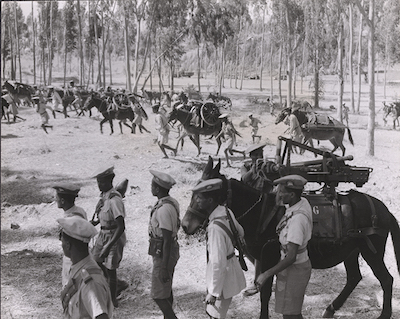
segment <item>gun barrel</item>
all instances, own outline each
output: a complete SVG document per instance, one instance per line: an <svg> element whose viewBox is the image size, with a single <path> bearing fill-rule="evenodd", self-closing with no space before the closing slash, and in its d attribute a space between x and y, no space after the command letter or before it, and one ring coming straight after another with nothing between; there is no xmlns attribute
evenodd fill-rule
<svg viewBox="0 0 400 319"><path fill-rule="evenodd" d="M291 166L297 167L298 166L318 165L323 163L323 159L318 159L320 160L314 160L301 162L291 163ZM355 158L351 155L347 155L349 156L338 157L335 159L339 162L342 162L348 160L352 160ZM327 161L331 161L331 159L327 159Z"/></svg>

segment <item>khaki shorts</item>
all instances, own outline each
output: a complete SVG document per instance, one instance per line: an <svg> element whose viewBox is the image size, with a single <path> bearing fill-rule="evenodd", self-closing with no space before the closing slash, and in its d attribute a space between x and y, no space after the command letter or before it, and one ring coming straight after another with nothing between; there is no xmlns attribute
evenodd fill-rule
<svg viewBox="0 0 400 319"><path fill-rule="evenodd" d="M168 272L171 280L167 282L163 282L160 277L162 258L153 256L153 268L152 273L151 294L152 299L166 299L170 297L172 290L172 281L175 267L179 258L179 245L175 240L171 245L170 259L168 265Z"/></svg>
<svg viewBox="0 0 400 319"><path fill-rule="evenodd" d="M124 232L116 243L112 247L109 254L106 258L100 258L99 256L101 252L104 247L111 239L113 235L114 231L105 230L101 230L94 246L92 252L93 257L97 263L102 263L107 269L112 270L118 268L123 256L123 252L126 241L126 236Z"/></svg>

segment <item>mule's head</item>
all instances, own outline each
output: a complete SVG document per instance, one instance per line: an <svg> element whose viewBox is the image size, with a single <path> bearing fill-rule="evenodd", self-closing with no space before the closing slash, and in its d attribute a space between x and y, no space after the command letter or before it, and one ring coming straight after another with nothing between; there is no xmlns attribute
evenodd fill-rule
<svg viewBox="0 0 400 319"><path fill-rule="evenodd" d="M286 118L289 114L290 116L291 110L290 108L284 108L277 116L276 121L275 119L275 124L277 124L283 121L284 121L285 117Z"/></svg>
<svg viewBox="0 0 400 319"><path fill-rule="evenodd" d="M183 218L181 223L182 227L186 234L191 235L197 231L201 228L208 217L208 213L200 209L199 208L197 203L196 194L193 194L188 208ZM204 170L201 178L198 182L200 183L202 181L215 178L219 178L223 180L223 190L226 190L227 184L227 180L225 176L220 173L221 163L220 159L215 167L213 167L213 160L210 155L208 162Z"/></svg>

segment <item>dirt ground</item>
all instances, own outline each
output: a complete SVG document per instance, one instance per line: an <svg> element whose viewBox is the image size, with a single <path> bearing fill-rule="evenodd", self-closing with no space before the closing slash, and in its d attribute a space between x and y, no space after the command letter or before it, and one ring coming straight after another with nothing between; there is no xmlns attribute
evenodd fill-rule
<svg viewBox="0 0 400 319"><path fill-rule="evenodd" d="M69 181L82 186L76 204L83 207L91 218L97 202L99 193L96 182L91 176L97 168L108 163L115 166L115 185L127 177L129 184L125 199L127 244L118 275L130 283L129 288L122 293L119 308L115 310L114 318L135 318L139 319L162 318L161 313L149 296L151 260L147 253L147 225L151 207L156 201L150 190L151 175L149 169L167 172L178 181L170 193L179 201L183 215L190 201L191 190L199 178L209 155L215 159L222 158L222 172L229 177L240 178L241 156L233 157L232 168L227 168L222 150L216 157L216 141L202 137L202 154L196 158L196 147L188 139L177 155L163 160L161 151L153 141L156 136L150 105L143 105L150 117L143 125L152 132L132 135L124 126L124 134L120 134L118 124L114 123L115 133L111 136L108 125L104 124L104 134L100 135L99 122L101 115L94 113L92 117L78 117L71 111L67 120L59 112L56 119L50 118L50 124L55 127L47 134L41 129L39 115L31 108L20 108L19 115L26 120L11 124L1 120L1 318L60 318L62 313L60 300L62 248L57 236L57 219L63 214L54 201L55 193L51 186L58 182ZM349 126L356 145L351 146L346 133L344 142L348 155L355 156L350 165L374 168L369 180L360 190L382 200L400 221L400 131L383 126L382 114L377 112L375 136L375 157L366 155L368 111L367 94L363 94L361 115L350 114ZM201 234L189 237L180 230L181 257L176 268L174 279L175 310L179 318L206 318L204 310L206 256L204 238ZM238 149L244 150L251 144L250 129L246 121L250 112L261 120L261 141L267 143L264 153L267 158L274 158L277 137L284 134L287 127L283 124L275 125L274 120L263 103L270 91L259 92L259 81L246 80L243 90L230 89L228 82L222 94L232 98L233 108L229 113L236 127L243 137L238 139ZM303 313L306 318L320 318L325 308L340 292L346 280L343 264L327 270L314 270L306 294ZM336 318L377 318L382 304L382 291L378 282L364 261L360 260L363 279L340 311L336 313ZM241 293L234 298L227 318L258 318L260 306L259 296L245 297ZM400 281L390 236L385 257L389 271L394 278L393 318L400 318ZM325 85L327 92L321 104L327 114L336 115L327 109L335 102L336 82L326 78ZM194 79L177 79L177 88L196 83ZM203 93L214 88L212 79L203 81ZM389 87L392 98L400 95L400 85ZM382 87L377 85L377 110L381 107ZM249 284L253 278L253 267L248 261L249 269L245 276ZM173 129L170 135L170 145L176 146L177 130ZM300 161L314 158L311 152L294 158ZM281 318L273 312L274 300L272 295L270 318ZM340 184L341 191L356 187L352 184ZM321 142L320 148L331 149L330 142ZM346 86L345 102L349 105L349 92ZM277 82L273 88L277 92Z"/></svg>

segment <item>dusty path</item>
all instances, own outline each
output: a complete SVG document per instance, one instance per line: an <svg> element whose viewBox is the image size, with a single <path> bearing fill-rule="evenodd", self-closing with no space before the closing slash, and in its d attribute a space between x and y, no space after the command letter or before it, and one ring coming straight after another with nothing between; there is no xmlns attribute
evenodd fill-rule
<svg viewBox="0 0 400 319"><path fill-rule="evenodd" d="M54 202L54 191L51 187L55 182L69 180L82 186L77 202L91 216L97 201L98 192L96 181L90 177L98 166L107 163L115 164L116 182L129 178L129 187L125 201L127 212L126 224L128 241L119 273L131 285L121 296L120 308L116 309L114 318L162 318L161 313L149 297L151 261L147 253L147 225L150 209L156 200L150 193L151 169L168 172L178 181L170 194L179 200L183 214L189 202L192 188L198 179L209 155L215 156L216 142L202 138L202 154L195 158L196 148L188 139L176 157L161 159L162 155L157 145L153 143L155 135L153 114L147 105L146 110L150 117L144 125L152 132L132 135L126 127L122 136L116 123L116 133L110 137L108 125L104 126L104 136L99 133L99 122L95 116L78 118L71 113L71 118L65 120L61 114L57 114L57 119L49 119L54 128L47 136L39 127L39 116L31 109L21 109L20 114L26 121L8 125L2 121L1 142L2 209L1 214L1 318L60 318L61 306L59 300L61 259L62 249L56 233L57 225L55 219L63 215ZM350 115L350 125L355 143L354 147L349 144L346 133L345 142L348 152L356 158L350 165L373 167L373 172L368 183L359 190L381 199L400 221L400 148L400 132L383 128L381 119L376 118L379 124L375 133L375 157L365 156L367 112L364 108L361 115ZM205 257L204 236L198 235L190 238L180 232L181 255L174 279L174 293L178 318L205 318L203 301L204 295ZM238 149L245 149L251 142L250 127L242 125L251 111L263 122L260 132L263 142L269 143L264 151L267 157L274 157L276 140L286 129L285 124L273 125L274 119L258 105L249 103L249 94L261 94L253 90L240 92L232 90L233 110L231 114L235 125L244 136L238 140ZM306 294L304 315L308 318L318 318L326 306L339 292L345 281L345 275L343 265L324 271L314 271ZM337 318L376 318L380 312L381 290L378 283L365 263L361 261L364 278L341 311L337 313ZM234 299L228 318L257 318L259 313L259 296L245 297L238 295ZM394 277L393 318L400 318L400 280L395 263L392 246L389 239L386 258L389 271ZM238 178L242 157L236 157L233 161L233 168L227 168L221 151L223 171L227 176ZM252 279L253 270L249 262L250 270L245 274L249 283ZM171 132L171 146L176 142L177 132ZM271 303L271 318L279 318L273 311L273 297ZM320 146L330 149L330 143L323 142ZM11 229L11 223L20 225L20 229ZM349 189L352 185L342 185L342 189ZM306 158L314 159L309 153Z"/></svg>

